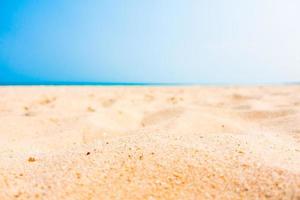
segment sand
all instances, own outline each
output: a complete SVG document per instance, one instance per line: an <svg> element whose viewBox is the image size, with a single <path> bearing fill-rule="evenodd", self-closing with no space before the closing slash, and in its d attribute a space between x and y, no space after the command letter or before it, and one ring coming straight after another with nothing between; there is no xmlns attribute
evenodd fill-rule
<svg viewBox="0 0 300 200"><path fill-rule="evenodd" d="M176 199L300 199L300 86L229 87L196 87L0 87L0 199Z"/></svg>

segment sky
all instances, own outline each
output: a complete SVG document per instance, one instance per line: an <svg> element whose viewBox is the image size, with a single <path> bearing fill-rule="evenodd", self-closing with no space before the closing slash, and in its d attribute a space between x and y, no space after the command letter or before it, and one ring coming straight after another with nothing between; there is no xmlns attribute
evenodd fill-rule
<svg viewBox="0 0 300 200"><path fill-rule="evenodd" d="M227 83L231 84L248 83L277 83L300 82L300 0L253 0L249 1L231 0L153 0L149 1L131 0L42 0L0 0L0 84L15 83L90 82L143 83L205 83L212 84Z"/></svg>

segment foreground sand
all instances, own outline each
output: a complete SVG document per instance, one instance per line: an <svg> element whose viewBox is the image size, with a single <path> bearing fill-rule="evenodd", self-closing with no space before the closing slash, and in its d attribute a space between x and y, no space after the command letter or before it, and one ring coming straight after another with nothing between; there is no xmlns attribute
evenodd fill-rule
<svg viewBox="0 0 300 200"><path fill-rule="evenodd" d="M300 86L278 86L274 87L100 87L0 87L0 199L175 199L287 199L300 199Z"/></svg>

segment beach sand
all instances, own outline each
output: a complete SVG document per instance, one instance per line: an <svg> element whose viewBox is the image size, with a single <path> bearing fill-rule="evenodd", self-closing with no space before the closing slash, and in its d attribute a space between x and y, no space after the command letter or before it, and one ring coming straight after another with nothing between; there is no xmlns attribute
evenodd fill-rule
<svg viewBox="0 0 300 200"><path fill-rule="evenodd" d="M175 199L300 199L300 86L225 87L61 87L0 87L0 199Z"/></svg>

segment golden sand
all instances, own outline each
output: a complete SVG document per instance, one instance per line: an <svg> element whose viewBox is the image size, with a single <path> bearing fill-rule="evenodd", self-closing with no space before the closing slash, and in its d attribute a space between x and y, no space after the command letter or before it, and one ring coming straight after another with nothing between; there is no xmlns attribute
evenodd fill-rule
<svg viewBox="0 0 300 200"><path fill-rule="evenodd" d="M271 86L267 87L0 87L0 199L176 199L300 199L300 86Z"/></svg>

